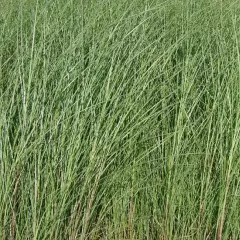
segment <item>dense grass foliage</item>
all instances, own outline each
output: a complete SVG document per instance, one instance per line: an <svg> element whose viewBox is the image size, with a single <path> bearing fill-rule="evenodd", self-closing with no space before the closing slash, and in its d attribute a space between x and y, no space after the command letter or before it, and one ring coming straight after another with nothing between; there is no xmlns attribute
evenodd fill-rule
<svg viewBox="0 0 240 240"><path fill-rule="evenodd" d="M47 239L90 239L150 239L199 239L240 239L240 24L240 2L236 0L223 1L219 0L131 0L103 0L99 1L87 0L50 1L40 0L0 0L0 239Z"/></svg>

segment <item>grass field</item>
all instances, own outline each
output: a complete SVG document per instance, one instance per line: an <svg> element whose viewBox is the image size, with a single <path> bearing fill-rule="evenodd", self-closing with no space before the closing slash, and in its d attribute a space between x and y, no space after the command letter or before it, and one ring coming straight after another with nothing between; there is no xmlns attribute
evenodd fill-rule
<svg viewBox="0 0 240 240"><path fill-rule="evenodd" d="M43 240L57 239L102 240L176 240L180 239L205 240L240 240L240 27L240 2L236 0L131 0L0 0L0 240L26 239Z"/></svg>

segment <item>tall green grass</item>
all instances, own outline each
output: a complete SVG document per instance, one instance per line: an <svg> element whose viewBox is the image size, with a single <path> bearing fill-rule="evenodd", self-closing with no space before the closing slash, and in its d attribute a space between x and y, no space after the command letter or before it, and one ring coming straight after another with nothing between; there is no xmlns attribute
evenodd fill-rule
<svg viewBox="0 0 240 240"><path fill-rule="evenodd" d="M240 45L240 1L202 0L171 0L167 1L145 0L104 0L100 1L86 0L53 1L37 0L0 0L0 239L58 239L90 239L162 239L200 239L240 239Z"/></svg>

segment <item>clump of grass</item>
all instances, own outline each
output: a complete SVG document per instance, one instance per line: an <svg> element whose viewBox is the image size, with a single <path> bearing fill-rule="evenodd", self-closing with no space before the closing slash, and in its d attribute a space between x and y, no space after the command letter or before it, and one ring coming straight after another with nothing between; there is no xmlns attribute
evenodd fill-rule
<svg viewBox="0 0 240 240"><path fill-rule="evenodd" d="M240 102L239 5L237 1L160 1L149 0L117 1L36 1L3 1L0 12L0 205L0 239L182 239L238 239L240 235L239 216L239 158Z"/></svg>

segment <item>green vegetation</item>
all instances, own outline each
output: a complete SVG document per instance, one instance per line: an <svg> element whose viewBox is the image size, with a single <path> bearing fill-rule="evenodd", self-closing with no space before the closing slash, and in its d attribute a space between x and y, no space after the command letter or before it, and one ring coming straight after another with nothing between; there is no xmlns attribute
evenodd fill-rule
<svg viewBox="0 0 240 240"><path fill-rule="evenodd" d="M236 0L223 1L219 0L130 0L51 0L0 0L0 239L34 239L127 240L157 239L162 240L186 239L201 240L205 239L230 240L240 239L240 42L240 2Z"/></svg>

